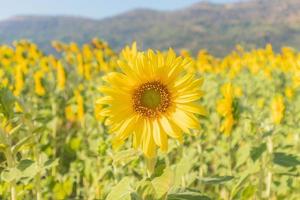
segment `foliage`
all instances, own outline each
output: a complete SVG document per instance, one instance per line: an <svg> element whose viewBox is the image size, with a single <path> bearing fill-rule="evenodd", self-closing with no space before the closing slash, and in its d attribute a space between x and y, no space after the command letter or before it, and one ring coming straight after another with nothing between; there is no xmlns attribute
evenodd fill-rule
<svg viewBox="0 0 300 200"><path fill-rule="evenodd" d="M15 42L11 47L3 44L0 48L0 199L109 199L156 200L261 199L299 199L300 138L299 134L300 108L300 89L300 53L290 48L284 47L280 53L275 53L271 45L251 51L246 51L240 46L221 60L201 50L196 57L191 57L187 51L180 52L182 56L191 60L184 70L204 79L203 87L204 95L200 102L207 110L206 116L197 116L202 129L191 131L178 141L169 140L167 152L157 152L156 162L152 162L153 172L147 173L145 159L140 151L131 148L131 138L123 144L117 145L120 149L115 149L108 120L101 115L105 107L96 103L97 99L104 96L98 88L103 85L103 76L111 72L120 71L118 62L120 55L112 50L108 44L95 38L89 43L82 46L72 43L52 42L58 56L44 54L36 44L23 40ZM222 127L231 127L224 135ZM226 123L229 116L233 117L233 121Z"/></svg>

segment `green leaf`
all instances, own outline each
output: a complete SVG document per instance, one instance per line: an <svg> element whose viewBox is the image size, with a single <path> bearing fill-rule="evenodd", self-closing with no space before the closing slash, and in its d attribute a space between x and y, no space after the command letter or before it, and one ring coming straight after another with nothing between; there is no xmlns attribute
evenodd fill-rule
<svg viewBox="0 0 300 200"><path fill-rule="evenodd" d="M238 168L244 165L245 165L245 163L249 160L250 154L250 145L248 144L244 144L238 149L236 156L236 168Z"/></svg>
<svg viewBox="0 0 300 200"><path fill-rule="evenodd" d="M7 182L11 182L11 181L20 179L22 175L22 174L18 169L14 168L8 168L10 169L6 169L2 172L1 176L1 180L2 179Z"/></svg>
<svg viewBox="0 0 300 200"><path fill-rule="evenodd" d="M53 189L53 194L54 192L55 199L66 199L66 197L70 196L72 192L73 186L73 181L70 179L65 180L64 182L60 183L56 183Z"/></svg>
<svg viewBox="0 0 300 200"><path fill-rule="evenodd" d="M250 199L255 195L256 191L256 186L252 185L247 185L249 186L244 187L246 186L243 187L239 190L238 191L232 198L232 200L246 200Z"/></svg>
<svg viewBox="0 0 300 200"><path fill-rule="evenodd" d="M18 125L11 130L10 129L9 135L13 135L13 134L17 133L22 126L24 124L20 124Z"/></svg>
<svg viewBox="0 0 300 200"><path fill-rule="evenodd" d="M112 188L106 199L107 200L130 200L131 198L131 193L134 192L130 185L130 178L126 177L122 179L117 185Z"/></svg>
<svg viewBox="0 0 300 200"><path fill-rule="evenodd" d="M167 200L212 200L207 196L203 195L199 193L193 192L182 192L184 193L179 193L169 194L167 198Z"/></svg>
<svg viewBox="0 0 300 200"><path fill-rule="evenodd" d="M162 160L158 159L155 166L154 173L153 172L152 177L158 177L162 175L166 167L166 165L165 160Z"/></svg>
<svg viewBox="0 0 300 200"><path fill-rule="evenodd" d="M252 185L250 185L246 187L243 191L241 195L242 199L241 197L242 200L247 200L252 198L253 197L254 197L256 191L256 187Z"/></svg>
<svg viewBox="0 0 300 200"><path fill-rule="evenodd" d="M143 200L136 192L132 192L130 195L131 200Z"/></svg>
<svg viewBox="0 0 300 200"><path fill-rule="evenodd" d="M48 155L46 153L42 152L40 155L40 166L45 170L46 170L54 166L56 166L59 164L59 160L58 158L54 159L56 158L51 158L49 159Z"/></svg>
<svg viewBox="0 0 300 200"><path fill-rule="evenodd" d="M275 152L273 155L273 163L274 163L281 166L286 167L294 167L298 165L300 165L300 161L296 155L288 154L281 152Z"/></svg>
<svg viewBox="0 0 300 200"><path fill-rule="evenodd" d="M15 98L11 91L7 88L1 88L0 91L0 113L2 113L6 118L11 119L13 116L13 112L15 100Z"/></svg>
<svg viewBox="0 0 300 200"><path fill-rule="evenodd" d="M3 144L0 143L0 152L3 152L4 153L7 147L7 145Z"/></svg>
<svg viewBox="0 0 300 200"><path fill-rule="evenodd" d="M54 159L55 158L51 159L50 159L45 162L44 161L43 167L44 169L48 169L52 167L57 166L59 163L59 159L58 158Z"/></svg>
<svg viewBox="0 0 300 200"><path fill-rule="evenodd" d="M113 158L113 164L122 164L124 165L135 159L136 159L136 158L138 154L138 152L136 150L132 149L127 149L129 150L120 151L115 154Z"/></svg>
<svg viewBox="0 0 300 200"><path fill-rule="evenodd" d="M73 181L71 179L67 179L67 180L63 182L63 188L65 192L65 193L68 197L72 192L73 186Z"/></svg>
<svg viewBox="0 0 300 200"><path fill-rule="evenodd" d="M189 173L193 165L192 158L194 155L195 154L191 154L190 156L183 157L180 161L180 162L176 164L175 168L175 172L174 185L175 187L179 187L181 185L182 181L182 177Z"/></svg>
<svg viewBox="0 0 300 200"><path fill-rule="evenodd" d="M0 127L0 143L1 147L5 152L5 149L8 145L9 147L9 142L7 136L6 138L6 134L3 129L3 128ZM1 121L1 117L0 119Z"/></svg>
<svg viewBox="0 0 300 200"><path fill-rule="evenodd" d="M32 133L33 134L39 134L48 129L47 128L46 126L41 126L36 128L35 128Z"/></svg>
<svg viewBox="0 0 300 200"><path fill-rule="evenodd" d="M254 162L260 158L262 154L266 151L267 147L266 143L262 143L262 144L256 147L253 147L250 152L250 154L251 158Z"/></svg>
<svg viewBox="0 0 300 200"><path fill-rule="evenodd" d="M18 165L17 168L22 174L21 176L27 178L32 178L36 175L39 170L38 171L38 167L35 161L26 159L25 160L21 160Z"/></svg>
<svg viewBox="0 0 300 200"><path fill-rule="evenodd" d="M36 162L32 161L34 160L24 159L26 160L22 160L20 161L18 166L17 167L20 171L24 171L25 169L29 167Z"/></svg>
<svg viewBox="0 0 300 200"><path fill-rule="evenodd" d="M70 141L70 145L71 149L75 150L75 151L79 150L81 143L81 138L72 138Z"/></svg>
<svg viewBox="0 0 300 200"><path fill-rule="evenodd" d="M283 176L287 176L296 177L300 177L300 173L276 173L276 175Z"/></svg>
<svg viewBox="0 0 300 200"><path fill-rule="evenodd" d="M231 192L232 199L238 199L238 197L241 192L244 188L246 186L244 186L247 182L249 178L252 175L247 173L246 174L242 176L236 185L235 184L231 191L230 194Z"/></svg>
<svg viewBox="0 0 300 200"><path fill-rule="evenodd" d="M139 184L137 188L137 194L144 200L149 200L156 199L155 196L156 196L156 192L153 185L151 181L147 180L142 180L144 181L139 182Z"/></svg>
<svg viewBox="0 0 300 200"><path fill-rule="evenodd" d="M17 144L12 147L13 154L16 154L23 145L25 145L31 141L32 138L33 140L33 135L29 135L31 136L28 136L20 140Z"/></svg>
<svg viewBox="0 0 300 200"><path fill-rule="evenodd" d="M38 167L35 161L27 159L24 159L19 162L16 168L11 168L7 170L4 170L3 174L2 172L2 179L9 182L13 180L19 180L23 178L29 178L29 179L34 177L38 171Z"/></svg>
<svg viewBox="0 0 300 200"><path fill-rule="evenodd" d="M235 177L231 176L217 176L215 177L203 178L199 178L200 181L204 184L220 184L231 180Z"/></svg>
<svg viewBox="0 0 300 200"><path fill-rule="evenodd" d="M173 183L173 179L174 175L173 171L169 168L167 168L163 171L165 172L159 177L157 177L152 180L152 184L155 190L156 194L156 198L159 199L163 197L169 190L172 187Z"/></svg>

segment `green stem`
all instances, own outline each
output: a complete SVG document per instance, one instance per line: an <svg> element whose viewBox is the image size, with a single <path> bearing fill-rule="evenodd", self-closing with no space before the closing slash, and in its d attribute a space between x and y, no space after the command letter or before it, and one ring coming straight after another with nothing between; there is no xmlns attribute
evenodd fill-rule
<svg viewBox="0 0 300 200"><path fill-rule="evenodd" d="M200 161L199 172L199 177L202 178L203 176L204 171L203 173L204 170L203 169L203 164L204 160L203 162L202 149L202 145L200 141L199 144L197 146L197 150L200 157Z"/></svg>
<svg viewBox="0 0 300 200"><path fill-rule="evenodd" d="M232 152L232 135L230 134L228 138L228 155L229 153L228 160L228 164L229 174L232 175L232 162L233 158L231 157L233 157Z"/></svg>
<svg viewBox="0 0 300 200"><path fill-rule="evenodd" d="M262 155L259 159L259 178L258 189L258 193L259 199L263 199L263 193L264 183L265 171L265 167L264 156ZM258 134L259 132L259 137L257 141L258 142L263 141L263 139L262 135L263 135L261 131L258 127L256 127Z"/></svg>
<svg viewBox="0 0 300 200"><path fill-rule="evenodd" d="M0 139L3 140L6 146L4 150L5 157L7 161L8 168L13 169L11 168L15 168L16 163L15 162L14 155L12 151L12 147L11 140L8 133L7 133L3 130L0 127ZM17 199L16 184L16 180L13 180L11 181L10 182L11 200L15 200Z"/></svg>
<svg viewBox="0 0 300 200"><path fill-rule="evenodd" d="M203 151L202 142L202 138L197 146L198 156L199 154L200 160L199 173L199 177L202 178L203 178L204 172L204 167L203 169L204 162ZM204 184L201 184L200 187L200 191L204 191Z"/></svg>
<svg viewBox="0 0 300 200"><path fill-rule="evenodd" d="M154 170L156 162L156 157L152 158L146 158L146 162L147 174L148 178L150 178L154 172Z"/></svg>
<svg viewBox="0 0 300 200"><path fill-rule="evenodd" d="M9 168L13 168L15 167L15 163L12 152L11 153L10 147L7 147L5 152L6 160L7 158L7 163ZM12 180L10 183L11 196L11 200L15 200L17 199L16 188L16 180Z"/></svg>
<svg viewBox="0 0 300 200"><path fill-rule="evenodd" d="M300 153L300 143L299 134L297 133L295 133L294 139L295 143L296 151L299 151Z"/></svg>
<svg viewBox="0 0 300 200"><path fill-rule="evenodd" d="M57 145L56 142L57 126L57 116L56 118L57 106L54 98L52 101L52 115L54 116L52 128L53 144L54 142L53 147L54 145L53 151L53 155L55 159L56 156L56 151L57 153L56 146ZM56 168L57 167L53 166L52 171L52 176L55 177L56 173Z"/></svg>
<svg viewBox="0 0 300 200"><path fill-rule="evenodd" d="M266 195L267 199L269 199L271 194L271 188L272 178L272 174L271 169L268 169L268 172L266 180ZM273 146L272 137L270 136L268 136L267 141L267 145L270 158L271 157L272 157L273 150Z"/></svg>
<svg viewBox="0 0 300 200"><path fill-rule="evenodd" d="M41 176L40 171L39 169L37 173L36 175L35 178L36 196L36 200L41 200L42 196L41 198ZM40 163L40 159L39 150L37 146L36 145L38 144L36 144L34 149L34 153L37 161L37 165L40 170L40 167L41 169Z"/></svg>
<svg viewBox="0 0 300 200"><path fill-rule="evenodd" d="M259 189L258 191L259 199L262 199L263 194L262 196L263 185L264 173L263 160L262 158L263 157L259 158L260 165L259 176L259 184L258 189Z"/></svg>
<svg viewBox="0 0 300 200"><path fill-rule="evenodd" d="M26 118L25 121L28 126L29 130L29 134L32 134L34 137L35 139L34 149L33 150L34 156L36 160L38 168L38 171L35 177L35 184L36 196L36 200L40 200L42 199L41 190L41 171L40 173L41 165L40 160L39 143L39 137L38 135L34 135L34 126L33 122L29 119Z"/></svg>
<svg viewBox="0 0 300 200"><path fill-rule="evenodd" d="M166 166L169 167L170 167L170 162L169 157L167 152L164 154Z"/></svg>

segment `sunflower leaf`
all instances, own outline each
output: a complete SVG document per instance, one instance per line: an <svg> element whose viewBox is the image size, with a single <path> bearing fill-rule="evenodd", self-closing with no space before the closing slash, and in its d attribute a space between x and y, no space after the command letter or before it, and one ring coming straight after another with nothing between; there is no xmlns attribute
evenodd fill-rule
<svg viewBox="0 0 300 200"><path fill-rule="evenodd" d="M107 200L130 200L131 198L131 194L133 191L129 183L130 183L130 178L128 177L126 177L122 179L117 185L112 188L106 199Z"/></svg>
<svg viewBox="0 0 300 200"><path fill-rule="evenodd" d="M228 181L232 180L235 177L231 176L215 176L217 177L201 178L197 179L199 180L204 184L221 184Z"/></svg>
<svg viewBox="0 0 300 200"><path fill-rule="evenodd" d="M165 172L159 177L157 177L152 180L152 184L155 190L156 194L156 198L159 199L163 197L170 189L172 187L173 183L174 172L169 168L167 168L163 171Z"/></svg>
<svg viewBox="0 0 300 200"><path fill-rule="evenodd" d="M252 148L250 152L250 154L251 158L254 162L260 158L262 154L266 151L267 147L266 143L263 143L258 146Z"/></svg>
<svg viewBox="0 0 300 200"><path fill-rule="evenodd" d="M296 155L288 154L281 152L275 152L273 155L273 163L274 163L281 166L286 167L294 167L298 165L300 165L300 161L298 157Z"/></svg>
<svg viewBox="0 0 300 200"><path fill-rule="evenodd" d="M212 199L208 197L208 196L200 194L201 193L191 192L184 192L180 193L176 193L170 194L168 195L167 200L210 200Z"/></svg>

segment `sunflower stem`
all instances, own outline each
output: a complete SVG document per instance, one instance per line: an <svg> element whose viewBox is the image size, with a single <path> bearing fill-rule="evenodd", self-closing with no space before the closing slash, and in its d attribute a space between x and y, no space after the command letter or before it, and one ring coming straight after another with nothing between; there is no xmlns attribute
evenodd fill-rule
<svg viewBox="0 0 300 200"><path fill-rule="evenodd" d="M200 159L199 173L199 177L202 178L203 178L204 171L203 166L204 162L203 153L202 145L202 141L201 139L198 145L197 144L197 149ZM204 186L202 183L200 186L200 191L204 191Z"/></svg>
<svg viewBox="0 0 300 200"><path fill-rule="evenodd" d="M171 166L170 165L170 161L167 153L167 151L164 156L165 158L165 162L167 167Z"/></svg>
<svg viewBox="0 0 300 200"><path fill-rule="evenodd" d="M16 165L15 160L14 154L12 150L12 144L11 139L8 133L0 127L0 140L3 140L6 145L3 152L6 159L8 168L10 169L15 168ZM15 200L17 199L16 184L16 180L14 179L10 181L10 192L11 200Z"/></svg>
<svg viewBox="0 0 300 200"><path fill-rule="evenodd" d="M156 161L156 157L151 158L147 158L146 156L146 165L147 177L150 178L154 172Z"/></svg>
<svg viewBox="0 0 300 200"><path fill-rule="evenodd" d="M28 132L34 137L35 141L33 152L35 158L37 163L38 169L38 170L35 176L35 186L36 196L36 200L40 200L42 199L41 188L41 167L40 158L39 143L40 141L39 134L35 134L34 131L34 126L33 122L29 119L25 117L25 122L27 125L29 129Z"/></svg>
<svg viewBox="0 0 300 200"><path fill-rule="evenodd" d="M54 146L53 150L53 154L54 158L56 157L57 147L55 146L57 146L56 142L57 126L57 116L56 118L57 110L57 106L55 100L55 98L53 98L52 101L52 114L54 117L52 127L52 136L54 140L53 141L54 144L52 145ZM56 173L56 168L54 165L52 168L52 176L55 177Z"/></svg>
<svg viewBox="0 0 300 200"><path fill-rule="evenodd" d="M7 163L9 168L13 168L15 167L15 163L14 159L13 154L10 147L7 147L5 151L5 155L7 160ZM16 200L17 195L16 192L16 180L12 180L10 183L11 196L11 200Z"/></svg>
<svg viewBox="0 0 300 200"><path fill-rule="evenodd" d="M268 171L266 181L266 196L269 200L269 198L271 194L271 188L272 178L272 174L271 169L268 169ZM267 145L270 158L271 157L273 152L273 145L272 138L273 137L269 136L267 138Z"/></svg>
<svg viewBox="0 0 300 200"><path fill-rule="evenodd" d="M264 174L263 161L262 156L260 159L259 157L259 161L260 165L259 163L260 168L259 173L259 182L258 189L259 187L258 193L259 199L262 199L263 197L262 198L263 194L262 196L263 187L264 183L263 185Z"/></svg>
<svg viewBox="0 0 300 200"><path fill-rule="evenodd" d="M229 174L232 175L232 159L233 161L232 156L233 158L232 153L232 137L231 133L228 137L228 156L229 154L228 159L228 166Z"/></svg>
<svg viewBox="0 0 300 200"><path fill-rule="evenodd" d="M36 194L36 200L41 200L41 178L40 169L39 169L37 173L35 178ZM37 161L37 165L39 168L41 167L40 164L40 157L38 147L35 147L34 153Z"/></svg>
<svg viewBox="0 0 300 200"><path fill-rule="evenodd" d="M262 156L264 155L260 156L259 161L259 178L258 189L258 193L259 199L263 199L263 195L264 179L265 174L264 163L264 156ZM257 142L263 141L262 133L260 129L256 126L256 129L259 134L259 138L258 138L259 140Z"/></svg>

